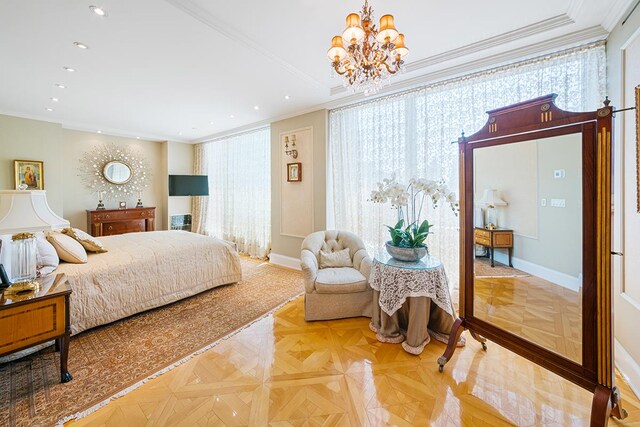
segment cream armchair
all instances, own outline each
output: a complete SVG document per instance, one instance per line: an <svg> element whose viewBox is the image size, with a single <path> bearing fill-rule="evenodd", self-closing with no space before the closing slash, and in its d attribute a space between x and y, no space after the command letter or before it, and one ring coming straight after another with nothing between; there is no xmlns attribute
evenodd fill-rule
<svg viewBox="0 0 640 427"><path fill-rule="evenodd" d="M305 321L336 319L361 316L372 317L372 290L368 283L371 266L371 260L368 255L361 239L352 233L348 232L331 230L312 233L303 240L301 254L301 266L304 273L305 289ZM335 252L349 248L352 267L342 267L320 268L320 251L327 252Z"/></svg>

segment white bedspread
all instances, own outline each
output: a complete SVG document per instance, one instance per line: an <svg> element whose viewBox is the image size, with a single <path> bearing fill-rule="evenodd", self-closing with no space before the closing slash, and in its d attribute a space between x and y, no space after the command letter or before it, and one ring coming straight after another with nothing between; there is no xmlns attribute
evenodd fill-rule
<svg viewBox="0 0 640 427"><path fill-rule="evenodd" d="M233 248L221 240L183 231L156 231L154 232L132 233L100 238L109 252L101 254L89 254L88 264L75 264L61 263L56 272L66 274L72 287L70 320L72 335L99 325L106 324L143 311L171 303L221 285L239 282L242 276L239 256Z"/></svg>

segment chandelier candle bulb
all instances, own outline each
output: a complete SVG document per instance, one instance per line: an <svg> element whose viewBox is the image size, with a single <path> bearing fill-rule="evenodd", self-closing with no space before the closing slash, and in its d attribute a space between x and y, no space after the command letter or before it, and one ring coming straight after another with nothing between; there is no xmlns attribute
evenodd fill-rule
<svg viewBox="0 0 640 427"><path fill-rule="evenodd" d="M327 55L328 55L329 60L334 61L339 63L341 61L347 56L347 51L344 49L344 45L342 36L334 36L332 40L331 47L328 51Z"/></svg>
<svg viewBox="0 0 640 427"><path fill-rule="evenodd" d="M343 33L343 39L349 44L354 44L361 41L365 36L365 31L362 27L360 16L356 13L352 13L347 16L346 21L346 28Z"/></svg>
<svg viewBox="0 0 640 427"><path fill-rule="evenodd" d="M388 14L381 17L380 22L380 28L378 33L375 39L380 43L386 45L395 41L399 34L395 27L394 22L394 17Z"/></svg>

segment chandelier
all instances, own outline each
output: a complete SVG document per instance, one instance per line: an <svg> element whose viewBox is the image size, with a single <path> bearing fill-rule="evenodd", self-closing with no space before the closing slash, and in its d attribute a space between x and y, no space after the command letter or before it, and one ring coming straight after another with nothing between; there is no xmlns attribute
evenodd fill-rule
<svg viewBox="0 0 640 427"><path fill-rule="evenodd" d="M400 71L404 63L403 59L409 52L404 40L404 35L399 33L394 26L394 17L390 15L385 15L380 18L380 28L376 29L373 19L373 10L366 0L360 14L354 13L349 14L346 19L346 28L341 36L334 36L327 54L333 68L338 75L342 76L345 87L349 87L355 92L362 90L366 96L377 92L392 76Z"/></svg>

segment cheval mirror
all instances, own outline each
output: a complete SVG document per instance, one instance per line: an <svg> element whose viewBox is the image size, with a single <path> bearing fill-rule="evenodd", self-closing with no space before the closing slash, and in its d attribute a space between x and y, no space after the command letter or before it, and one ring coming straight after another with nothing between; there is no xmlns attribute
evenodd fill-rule
<svg viewBox="0 0 640 427"><path fill-rule="evenodd" d="M486 338L594 393L590 425L606 425L610 414L622 419L626 415L614 384L611 273L611 154L612 109L608 101L596 112L577 113L560 110L554 103L556 95L552 94L525 102L490 111L487 124L474 135L459 139L460 169L460 275L461 279L459 317L454 324L445 354L437 360L441 371L454 354L455 345L465 328L487 351Z"/></svg>

